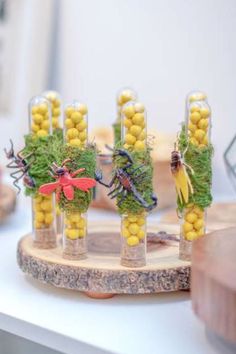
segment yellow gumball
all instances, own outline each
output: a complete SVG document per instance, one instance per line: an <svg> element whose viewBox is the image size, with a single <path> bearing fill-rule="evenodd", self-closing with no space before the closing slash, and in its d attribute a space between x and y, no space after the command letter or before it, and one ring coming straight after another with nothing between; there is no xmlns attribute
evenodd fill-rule
<svg viewBox="0 0 236 354"><path fill-rule="evenodd" d="M56 117L60 116L61 112L60 108L54 108L52 112L52 116Z"/></svg>
<svg viewBox="0 0 236 354"><path fill-rule="evenodd" d="M136 235L140 229L140 227L136 224L138 223L131 223L128 228L128 229L131 234Z"/></svg>
<svg viewBox="0 0 236 354"><path fill-rule="evenodd" d="M87 132L85 131L81 132L79 134L79 138L83 143L87 138Z"/></svg>
<svg viewBox="0 0 236 354"><path fill-rule="evenodd" d="M144 122L145 118L144 120L144 114L142 113L136 113L132 118L132 120L135 125L139 125L139 126L143 127Z"/></svg>
<svg viewBox="0 0 236 354"><path fill-rule="evenodd" d="M210 112L208 108L204 107L203 106L200 110L200 113L203 118L208 118L210 116Z"/></svg>
<svg viewBox="0 0 236 354"><path fill-rule="evenodd" d="M196 232L195 231L191 231L186 234L186 239L190 241L192 241L196 239L197 239L198 236Z"/></svg>
<svg viewBox="0 0 236 354"><path fill-rule="evenodd" d="M133 124L131 119L125 118L124 121L124 126L129 129L132 125Z"/></svg>
<svg viewBox="0 0 236 354"><path fill-rule="evenodd" d="M190 140L190 143L196 146L200 145L199 144L198 140L196 138L192 137Z"/></svg>
<svg viewBox="0 0 236 354"><path fill-rule="evenodd" d="M48 134L49 133L45 130L41 129L36 133L38 137L46 137Z"/></svg>
<svg viewBox="0 0 236 354"><path fill-rule="evenodd" d="M80 229L78 233L80 239L81 238L82 238L86 236L86 230L84 229Z"/></svg>
<svg viewBox="0 0 236 354"><path fill-rule="evenodd" d="M197 123L201 118L201 116L199 112L194 112L190 114L190 119L192 123L193 124L197 124Z"/></svg>
<svg viewBox="0 0 236 354"><path fill-rule="evenodd" d="M77 130L81 132L85 130L87 127L87 122L86 124L85 120L83 120L78 124L76 126Z"/></svg>
<svg viewBox="0 0 236 354"><path fill-rule="evenodd" d="M141 151L145 150L146 146L144 141L143 141L137 140L139 141L136 141L134 145L134 149L137 151Z"/></svg>
<svg viewBox="0 0 236 354"><path fill-rule="evenodd" d="M53 214L51 213L45 213L45 224L50 225L52 224L53 220Z"/></svg>
<svg viewBox="0 0 236 354"><path fill-rule="evenodd" d="M32 116L34 123L39 124L41 124L42 123L44 118L43 117L42 115L37 113L38 114L33 115L33 118Z"/></svg>
<svg viewBox="0 0 236 354"><path fill-rule="evenodd" d="M50 124L48 120L44 120L42 123L42 129L47 131L48 129L49 131Z"/></svg>
<svg viewBox="0 0 236 354"><path fill-rule="evenodd" d="M185 221L182 227L183 227L184 232L187 233L188 233L188 232L193 230L193 224L186 221Z"/></svg>
<svg viewBox="0 0 236 354"><path fill-rule="evenodd" d="M44 213L39 211L35 213L35 220L42 223L44 220Z"/></svg>
<svg viewBox="0 0 236 354"><path fill-rule="evenodd" d="M74 128L74 124L72 120L70 118L66 118L68 119L65 119L65 125L67 129Z"/></svg>
<svg viewBox="0 0 236 354"><path fill-rule="evenodd" d="M48 200L45 200L41 202L41 209L48 212L52 211L53 208L52 201Z"/></svg>
<svg viewBox="0 0 236 354"><path fill-rule="evenodd" d="M138 231L137 237L138 235L139 240L144 239L145 235L145 231L141 229Z"/></svg>
<svg viewBox="0 0 236 354"><path fill-rule="evenodd" d="M198 127L203 130L207 130L209 123L207 119L206 118L202 118L198 123Z"/></svg>
<svg viewBox="0 0 236 354"><path fill-rule="evenodd" d="M48 110L48 107L46 103L43 103L39 105L38 110L43 116Z"/></svg>
<svg viewBox="0 0 236 354"><path fill-rule="evenodd" d="M128 215L128 220L130 223L134 222L132 223L137 222L138 218L139 217L130 215L129 217Z"/></svg>
<svg viewBox="0 0 236 354"><path fill-rule="evenodd" d="M88 110L86 105L84 104L80 104L78 108L79 112L83 115L87 114Z"/></svg>
<svg viewBox="0 0 236 354"><path fill-rule="evenodd" d="M129 106L123 108L123 113L127 118L131 118L133 117L135 113L135 109L134 109L133 105L129 105Z"/></svg>
<svg viewBox="0 0 236 354"><path fill-rule="evenodd" d="M125 141L128 145L132 145L136 142L136 138L132 135L130 134L126 134L125 139Z"/></svg>
<svg viewBox="0 0 236 354"><path fill-rule="evenodd" d="M33 123L31 126L31 130L35 133L36 133L40 130L40 126L36 124Z"/></svg>
<svg viewBox="0 0 236 354"><path fill-rule="evenodd" d="M78 238L79 237L79 233L78 230L74 229L67 229L66 231L66 235L69 239L74 240Z"/></svg>
<svg viewBox="0 0 236 354"><path fill-rule="evenodd" d="M129 130L132 135L136 137L138 137L142 130L143 129L139 126L137 125L133 125L129 128L131 129Z"/></svg>
<svg viewBox="0 0 236 354"><path fill-rule="evenodd" d="M68 117L69 118L74 111L74 108L70 106L68 107L67 107L65 111L66 117Z"/></svg>
<svg viewBox="0 0 236 354"><path fill-rule="evenodd" d="M145 218L142 217L138 219L137 223L139 226L143 226L145 223Z"/></svg>
<svg viewBox="0 0 236 354"><path fill-rule="evenodd" d="M76 111L77 112L73 112L70 117L73 122L73 123L78 124L83 118L82 114L80 112Z"/></svg>
<svg viewBox="0 0 236 354"><path fill-rule="evenodd" d="M69 140L69 145L76 147L81 147L81 140L77 138Z"/></svg>
<svg viewBox="0 0 236 354"><path fill-rule="evenodd" d="M127 244L130 246L135 246L139 244L139 238L136 236L131 236L127 238Z"/></svg>
<svg viewBox="0 0 236 354"><path fill-rule="evenodd" d="M195 213L191 212L189 213L187 213L185 217L185 220L190 223L193 224L198 218L198 217Z"/></svg>
<svg viewBox="0 0 236 354"><path fill-rule="evenodd" d="M122 230L122 236L126 238L130 237L131 235L129 231L125 226Z"/></svg>
<svg viewBox="0 0 236 354"><path fill-rule="evenodd" d="M204 139L205 135L205 134L204 130L200 129L197 129L194 134L194 137L200 142Z"/></svg>
<svg viewBox="0 0 236 354"><path fill-rule="evenodd" d="M189 123L188 128L193 134L196 130L197 128L197 126L195 124Z"/></svg>
<svg viewBox="0 0 236 354"><path fill-rule="evenodd" d="M204 223L203 219L198 219L194 224L194 228L197 230L199 230L203 228L204 224Z"/></svg>

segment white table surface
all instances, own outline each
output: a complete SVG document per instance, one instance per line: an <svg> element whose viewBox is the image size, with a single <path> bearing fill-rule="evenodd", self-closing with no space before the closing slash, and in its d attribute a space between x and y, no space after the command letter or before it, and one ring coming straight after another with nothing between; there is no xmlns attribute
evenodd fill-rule
<svg viewBox="0 0 236 354"><path fill-rule="evenodd" d="M68 354L107 353L138 354L144 353L153 354L171 354L175 353L202 354L227 353L217 349L208 339L203 325L195 316L191 308L190 293L186 292L167 293L141 296L116 296L111 299L103 300L97 300L91 299L80 293L56 288L52 286L42 284L24 275L18 267L16 261L16 251L17 241L31 229L31 219L27 201L23 197L16 213L12 216L6 225L0 227L0 329ZM102 218L115 218L115 214L93 211L89 214L91 219Z"/></svg>

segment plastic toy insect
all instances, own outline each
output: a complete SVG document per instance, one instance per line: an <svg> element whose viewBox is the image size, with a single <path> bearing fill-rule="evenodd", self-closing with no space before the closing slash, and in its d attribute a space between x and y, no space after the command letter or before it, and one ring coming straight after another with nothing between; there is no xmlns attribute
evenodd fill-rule
<svg viewBox="0 0 236 354"><path fill-rule="evenodd" d="M29 164L27 160L28 159L32 156L33 156L33 152L25 156L22 156L22 151L21 151L16 154L14 153L14 149L12 140L10 138L10 142L11 146L9 152L5 147L4 151L6 155L7 159L11 160L7 165L7 167L13 169L17 169L16 171L11 173L10 175L14 180L13 184L18 190L18 194L21 190L21 189L18 184L19 180L23 177L23 184L29 188L34 188L35 184L34 179L30 176L29 171L30 166L33 162L33 159ZM19 175L17 174L22 173Z"/></svg>
<svg viewBox="0 0 236 354"><path fill-rule="evenodd" d="M77 175L85 170L85 168L81 168L73 172L70 172L66 165L72 159L67 159L63 161L62 166L59 166L55 163L52 164L50 174L57 182L48 183L40 186L39 191L41 194L49 195L55 191L56 191L56 198L57 202L59 202L62 191L65 197L69 200L74 200L74 187L79 189L87 193L91 187L92 189L96 184L96 180L92 178L73 178Z"/></svg>
<svg viewBox="0 0 236 354"><path fill-rule="evenodd" d="M186 167L193 173L193 169L184 162L181 154L177 147L177 145L175 142L174 150L171 154L171 170L175 183L176 190L181 203L186 202L184 203L188 203L190 194L193 194L193 189L189 176L187 172Z"/></svg>
<svg viewBox="0 0 236 354"><path fill-rule="evenodd" d="M144 177L145 179L146 170L140 171L137 177L136 173L143 167L143 165L133 168L134 161L130 154L126 151L122 149L118 149L114 150L110 148L107 144L106 146L109 150L113 151L113 156L127 157L127 162L125 166L121 168L116 168L114 176L111 181L107 184L102 181L102 174L100 170L96 172L96 177L97 182L106 187L110 188L114 186L116 187L107 194L113 199L119 195L121 195L121 198L117 204L119 207L125 199L128 193L132 193L136 201L143 206L146 210L150 211L156 207L158 201L157 197L153 194L151 198L153 202L152 204L148 204L141 195L134 185L141 182Z"/></svg>

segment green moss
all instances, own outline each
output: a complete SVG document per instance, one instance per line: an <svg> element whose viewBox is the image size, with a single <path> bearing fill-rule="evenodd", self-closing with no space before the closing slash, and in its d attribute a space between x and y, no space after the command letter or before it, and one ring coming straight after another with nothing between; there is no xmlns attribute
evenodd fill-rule
<svg viewBox="0 0 236 354"><path fill-rule="evenodd" d="M187 165L191 166L193 170L193 175L188 169L188 173L193 187L194 193L190 197L189 203L193 203L203 209L204 209L210 206L212 202L211 185L212 187L212 165L213 147L211 144L203 148L199 148L192 144L188 143L188 139L185 125L183 124L181 133L179 139L179 147L182 154L184 154L184 159ZM182 211L186 207L186 203L181 203L178 197L177 203L179 211Z"/></svg>
<svg viewBox="0 0 236 354"><path fill-rule="evenodd" d="M114 139L115 145L120 142L121 138L121 123L120 121L116 121L113 125L113 129Z"/></svg>
<svg viewBox="0 0 236 354"><path fill-rule="evenodd" d="M75 147L66 146L63 142L63 135L61 130L56 130L52 136L45 137L34 139L32 135L25 136L25 147L22 154L26 155L32 152L33 154L30 158L29 162L32 162L29 172L35 181L36 187L32 189L26 187L25 191L26 195L34 196L38 191L39 187L44 184L56 181L48 173L53 162L60 166L66 158L70 158L73 161L67 164L67 166L72 172L79 168L85 168L86 170L77 177L90 177L94 178L96 165L96 150L94 145L88 145L85 151ZM81 212L85 212L88 208L92 198L92 190L88 194L75 188L75 196L73 201L68 201L62 192L59 205L62 210L73 210Z"/></svg>
<svg viewBox="0 0 236 354"><path fill-rule="evenodd" d="M152 160L150 154L151 149L149 147L146 151L140 152L135 151L130 153L134 161L133 168L134 169L139 166L143 164L143 167L137 171L135 173L132 177L132 179L137 190L146 202L152 204L153 202L151 198L153 191L152 181L153 173L153 169ZM137 214L144 212L145 210L141 204L135 200L132 192L128 192L127 196L118 208L119 213L122 214L130 213ZM127 163L127 158L118 156L114 158L114 165L115 169L120 167L124 167ZM139 173L145 170L145 175L141 182L137 181L137 177L141 174ZM122 196L117 196L117 204L121 200ZM116 144L116 149L122 147L121 143Z"/></svg>

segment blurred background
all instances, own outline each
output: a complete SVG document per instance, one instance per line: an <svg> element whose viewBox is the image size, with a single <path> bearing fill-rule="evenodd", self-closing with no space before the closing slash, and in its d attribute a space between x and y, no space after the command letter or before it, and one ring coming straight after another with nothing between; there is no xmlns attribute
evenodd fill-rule
<svg viewBox="0 0 236 354"><path fill-rule="evenodd" d="M13 139L17 148L22 147L24 135L28 129L27 106L29 99L47 89L53 89L60 92L65 102L77 98L89 106L89 129L111 125L116 117L116 95L118 90L125 86L135 89L147 108L149 128L154 128L160 132L176 134L184 117L186 93L197 88L207 93L212 112L212 140L215 147L213 192L217 198L232 199L233 190L226 174L222 156L224 151L236 132L235 104L236 84L236 43L235 39L236 27L236 0L168 0L164 1L148 0L98 0L0 0L0 143L1 165L6 163L2 150L4 146L8 146L9 138Z"/></svg>

